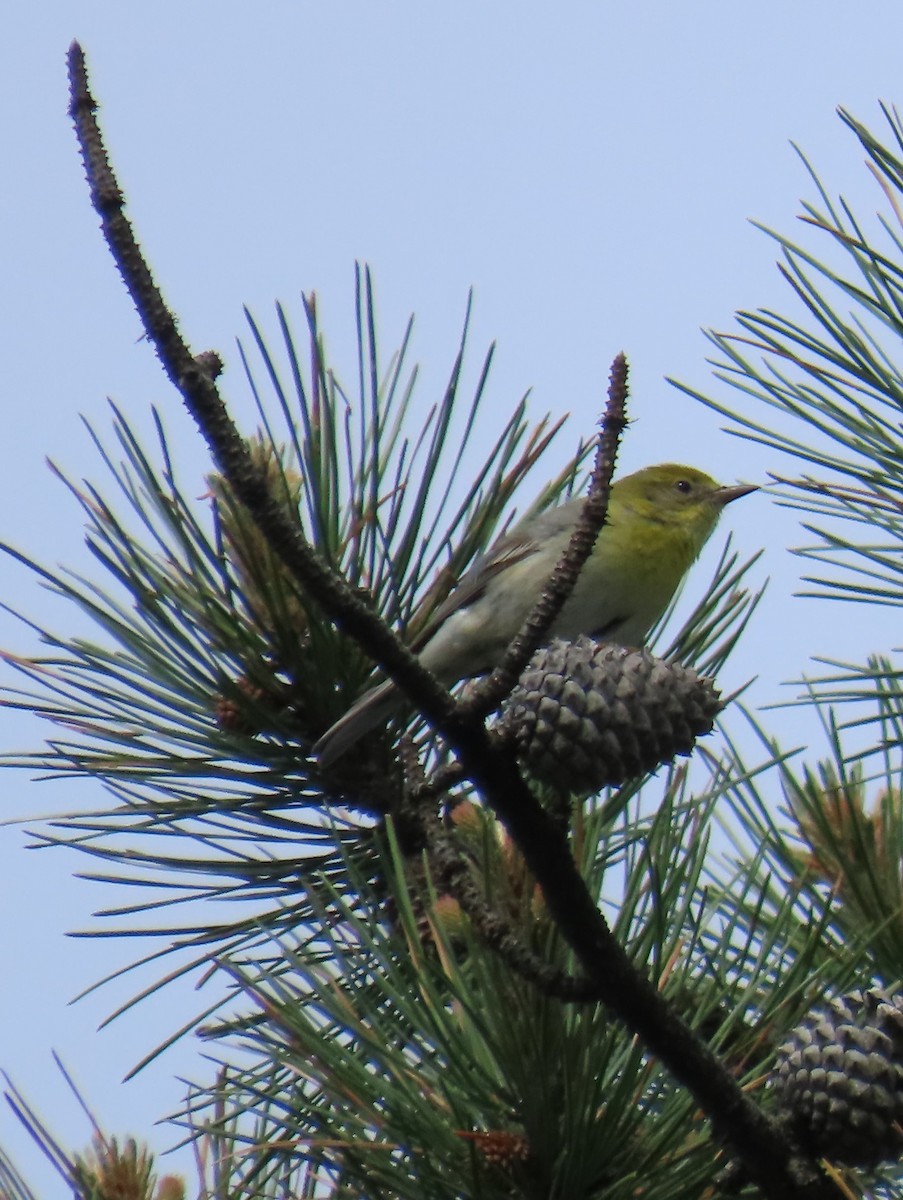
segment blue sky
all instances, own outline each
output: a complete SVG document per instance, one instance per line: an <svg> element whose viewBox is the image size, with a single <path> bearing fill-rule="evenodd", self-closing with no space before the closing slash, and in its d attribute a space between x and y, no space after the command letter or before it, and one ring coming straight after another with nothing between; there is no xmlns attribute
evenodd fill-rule
<svg viewBox="0 0 903 1200"><path fill-rule="evenodd" d="M110 396L145 430L150 404L160 405L184 470L203 492L204 451L146 344L96 227L66 111L65 51L73 36L84 44L110 150L146 251L192 345L226 355L225 394L240 416L251 411L234 350L245 303L272 331L275 298L300 315L299 294L315 288L333 358L353 369L353 263L361 258L374 269L382 338L394 344L410 311L418 314L414 353L424 366L424 395L439 387L452 359L469 288L475 288L472 369L489 340L499 340L491 390L504 407L532 387L532 411L573 414L561 453L592 428L602 405L610 360L622 348L630 356L634 420L620 456L623 470L660 460L688 461L730 482L786 467L773 454L726 437L713 413L665 384L666 375L731 398L710 376L701 327L728 328L735 309L787 306L772 244L747 218L788 231L812 187L789 141L804 148L826 182L868 215L882 203L855 141L834 114L839 103L877 128L879 99L899 103L903 10L892 2L860 5L851 31L849 7L827 0L739 5L476 3L191 3L121 4L44 0L18 10L0 88L6 170L0 197L0 328L6 396L0 489L0 537L43 561L90 571L77 508L44 464L49 456L74 478L104 479L81 416L106 431ZM204 1077L196 1044L187 1038L128 1085L118 1081L197 1001L176 987L97 1034L96 1026L138 983L111 986L70 1005L71 998L130 958L133 946L66 938L110 899L103 889L70 878L86 865L72 853L24 853L21 829L0 829L3 980L0 990L0 1063L69 1147L87 1141L86 1121L63 1091L49 1052L57 1049L110 1132L145 1134L161 1150L175 1138L151 1123L179 1104L181 1076ZM795 517L759 495L730 510L729 522L744 553L768 546L760 577L772 576L771 591L727 684L758 674L755 696L763 704L819 652L857 660L890 641L890 625L792 597L800 568L787 549L804 540ZM7 815L29 817L103 800L90 786L41 785L8 771L3 799ZM78 619L9 562L0 599L58 628L76 628ZM64 1193L7 1112L0 1111L0 1142L47 1197ZM44 733L34 718L4 714L2 750L36 746ZM28 629L0 615L0 644L20 654L35 648ZM192 1173L184 1152L168 1165Z"/></svg>

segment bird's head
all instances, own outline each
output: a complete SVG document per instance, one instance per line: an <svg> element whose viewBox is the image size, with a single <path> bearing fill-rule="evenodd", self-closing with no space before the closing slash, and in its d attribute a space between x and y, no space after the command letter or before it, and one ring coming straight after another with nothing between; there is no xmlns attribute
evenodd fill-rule
<svg viewBox="0 0 903 1200"><path fill-rule="evenodd" d="M664 525L682 531L688 541L698 547L702 546L713 531L724 507L734 500L757 490L755 485L722 486L709 476L694 468L677 464L661 464L642 469L617 481L613 486L612 499L616 509L622 509L634 519L638 518L656 525Z"/></svg>

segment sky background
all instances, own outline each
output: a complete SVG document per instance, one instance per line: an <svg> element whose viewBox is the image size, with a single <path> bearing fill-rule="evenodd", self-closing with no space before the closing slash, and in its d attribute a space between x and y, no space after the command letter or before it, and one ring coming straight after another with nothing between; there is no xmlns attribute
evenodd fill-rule
<svg viewBox="0 0 903 1200"><path fill-rule="evenodd" d="M98 574L83 546L79 509L44 463L49 456L72 478L107 484L82 418L106 434L112 397L139 430L148 430L150 405L161 407L184 474L202 494L207 463L200 441L150 351L97 230L66 110L65 51L76 36L86 51L107 141L144 248L193 348L221 350L227 361L223 393L249 428L251 405L234 349L246 304L274 337L273 302L280 298L302 328L300 293L315 289L331 355L353 378L353 263L364 259L374 271L381 340L392 347L416 312L414 355L423 365L423 403L437 395L454 356L469 287L475 290L469 378L492 338L499 342L490 388L502 415L530 387L532 413L573 414L549 473L600 415L611 358L623 348L631 361L633 423L622 447L622 471L661 460L688 461L731 483L788 467L773 454L726 436L716 415L666 384L667 375L731 401L738 398L711 377L702 328L728 329L735 309L789 306L772 242L747 220L790 231L812 186L790 142L803 148L830 187L868 215L883 202L856 141L834 114L838 104L878 128L878 99L902 103L900 3L864 4L850 27L850 6L824 0L756 4L453 3L158 2L147 5L42 0L16 9L0 81L5 176L0 192L0 338L5 396L0 478L0 538L44 562ZM107 1131L144 1135L160 1150L177 1139L151 1123L178 1106L185 1078L208 1079L197 1043L187 1037L128 1084L121 1077L200 1002L175 986L98 1033L97 1027L138 985L137 979L71 999L138 953L134 944L67 938L111 899L108 890L71 878L86 862L70 852L27 852L21 827L0 828L0 1064L68 1149L84 1145L91 1131L50 1058L57 1050ZM891 624L881 615L794 599L800 566L787 549L806 540L796 516L759 494L728 511L740 551L767 548L757 579L772 577L770 592L723 684L732 687L756 673L755 702L774 701L817 653L858 661L892 641ZM94 785L45 784L8 770L2 794L6 815L27 818L104 800ZM0 600L59 630L85 630L85 623L11 560L0 574ZM66 1194L8 1111L0 1109L0 1143L44 1197ZM9 709L0 731L0 751L34 748L46 733L37 720ZM0 614L0 645L20 654L35 650L34 634L11 616ZM784 740L810 736L783 716ZM192 1174L184 1151L165 1164Z"/></svg>

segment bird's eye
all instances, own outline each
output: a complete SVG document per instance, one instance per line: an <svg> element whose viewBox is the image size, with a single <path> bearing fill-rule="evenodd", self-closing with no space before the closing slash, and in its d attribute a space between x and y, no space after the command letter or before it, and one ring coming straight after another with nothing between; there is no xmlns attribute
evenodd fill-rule
<svg viewBox="0 0 903 1200"><path fill-rule="evenodd" d="M692 491L692 485L687 479L678 479L674 484L675 489L682 494L687 495Z"/></svg>

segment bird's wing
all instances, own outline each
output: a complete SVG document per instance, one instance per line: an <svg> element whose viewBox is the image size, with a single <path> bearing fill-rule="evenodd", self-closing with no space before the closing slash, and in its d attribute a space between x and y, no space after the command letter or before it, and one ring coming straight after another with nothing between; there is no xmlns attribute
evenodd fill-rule
<svg viewBox="0 0 903 1200"><path fill-rule="evenodd" d="M524 531L514 530L500 538L487 553L477 559L411 646L414 653L419 653L451 615L473 604L484 592L492 578L504 569L535 553L537 545L528 528ZM328 767L336 761L367 732L385 721L403 701L391 680L385 680L363 694L337 722L333 724L312 748L312 752L319 760L321 767Z"/></svg>
<svg viewBox="0 0 903 1200"><path fill-rule="evenodd" d="M534 555L538 550L547 548L549 541L566 537L575 524L583 499L578 499L532 517L498 539L485 554L477 559L410 646L418 654L452 615L476 603L497 575ZM401 703L401 697L391 680L384 680L361 697L342 718L329 729L311 750L324 767L339 759L365 732L387 719Z"/></svg>
<svg viewBox="0 0 903 1200"><path fill-rule="evenodd" d="M585 498L579 497L528 518L503 535L482 555L477 558L471 567L461 578L451 593L438 608L424 628L411 643L411 649L418 654L450 616L474 603L483 595L492 579L501 572L529 557L551 540L574 528Z"/></svg>
<svg viewBox="0 0 903 1200"><path fill-rule="evenodd" d="M472 605L483 595L492 579L502 571L536 553L537 545L529 530L521 531L516 529L505 535L485 554L477 558L472 566L462 577L451 593L439 607L411 645L413 651L418 654L434 636L440 627L455 613Z"/></svg>

